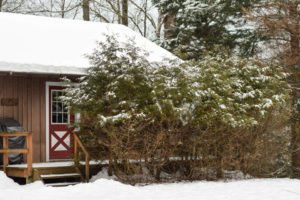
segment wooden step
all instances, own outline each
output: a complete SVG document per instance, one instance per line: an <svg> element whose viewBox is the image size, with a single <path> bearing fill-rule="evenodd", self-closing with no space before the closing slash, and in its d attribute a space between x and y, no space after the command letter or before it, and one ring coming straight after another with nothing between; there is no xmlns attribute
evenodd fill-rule
<svg viewBox="0 0 300 200"><path fill-rule="evenodd" d="M77 178L81 178L81 174L77 173L66 173L62 174L43 174L39 176L43 179L53 179L66 178L70 178L72 177Z"/></svg>
<svg viewBox="0 0 300 200"><path fill-rule="evenodd" d="M82 183L80 182L64 182L60 183L52 183L44 184L48 187L63 187L75 185Z"/></svg>
<svg viewBox="0 0 300 200"><path fill-rule="evenodd" d="M75 174L71 173L73 174L57 174L41 175L41 179L43 183L47 186L58 186L62 187L63 186L74 185L82 182L82 178L80 174Z"/></svg>
<svg viewBox="0 0 300 200"><path fill-rule="evenodd" d="M61 167L54 167L48 168L38 169L39 176L43 183L47 186L60 187L72 185L75 185L82 182L83 178L81 174L79 169L75 166L63 166Z"/></svg>
<svg viewBox="0 0 300 200"><path fill-rule="evenodd" d="M46 168L42 168L36 169L39 173L40 175L55 174L61 174L74 173L78 173L78 172L74 166L70 166L68 167L56 167Z"/></svg>

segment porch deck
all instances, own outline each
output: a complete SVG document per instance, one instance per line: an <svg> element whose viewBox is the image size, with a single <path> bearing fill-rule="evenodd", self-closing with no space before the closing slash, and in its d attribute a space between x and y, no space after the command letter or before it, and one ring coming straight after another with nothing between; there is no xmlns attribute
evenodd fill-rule
<svg viewBox="0 0 300 200"><path fill-rule="evenodd" d="M28 166L27 164L7 165L5 171L6 175L13 178L22 178L26 180L26 183L32 182L38 180L40 180L40 175L44 173L50 173L48 174L54 173L58 173L63 171L67 173L70 169L75 167L74 162L54 162L52 163L33 163L32 166L32 172L30 176L29 177L28 170Z"/></svg>
<svg viewBox="0 0 300 200"><path fill-rule="evenodd" d="M0 133L0 137L3 137L3 149L0 149L0 153L3 154L3 166L0 167L0 170L4 171L9 177L16 178L21 178L25 179L27 183L42 179L43 175L56 174L58 178L63 174L72 174L76 173L80 176L82 181L84 180L88 182L91 175L90 172L90 167L95 168L95 166L99 166L104 165L108 163L108 161L104 161L100 162L91 160L88 152L83 145L78 137L74 133L74 159L67 161L61 161L41 163L32 163L32 153L33 149L32 144L32 134L27 132L17 133L12 134L8 133ZM27 144L24 149L10 149L8 143L8 138L14 136L22 136L26 137ZM26 155L26 159L27 163L21 164L11 165L9 164L8 155L10 153L22 153ZM79 153L80 149L82 151L85 157L84 161L81 161L79 157Z"/></svg>
<svg viewBox="0 0 300 200"><path fill-rule="evenodd" d="M84 168L86 164L84 161L79 162L79 165L76 165L74 161L59 161L55 162L35 163L32 164L32 175L28 177L28 165L24 164L8 165L5 172L8 176L14 179L16 179L14 178L21 179L20 178L24 180L24 183L28 183L36 181L42 180L45 175L49 178L50 174L51 175L55 177L62 177L65 175L77 175L81 176L83 181L86 176ZM96 174L97 172L101 170L101 166L106 165L107 161L100 162L91 160L89 163L91 174L87 175L90 176ZM3 171L1 165L0 171Z"/></svg>
<svg viewBox="0 0 300 200"><path fill-rule="evenodd" d="M55 161L57 162L52 162L34 163L32 165L33 169L51 168L60 167L66 167L75 166L75 162L73 161ZM108 164L108 160L103 161L99 161L91 160L89 162L90 165L104 165ZM7 168L13 168L26 169L28 168L27 164L17 164L15 165L8 165ZM85 161L79 161L80 165L84 165L86 164ZM0 167L2 167L1 165Z"/></svg>

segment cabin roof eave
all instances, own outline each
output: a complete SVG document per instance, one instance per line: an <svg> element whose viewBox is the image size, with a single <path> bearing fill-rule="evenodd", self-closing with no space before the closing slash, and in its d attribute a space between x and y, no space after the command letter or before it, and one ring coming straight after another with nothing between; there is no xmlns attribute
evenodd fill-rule
<svg viewBox="0 0 300 200"><path fill-rule="evenodd" d="M87 68L85 67L79 68L81 67L65 66L56 66L50 65L32 64L18 63L8 62L4 62L0 61L0 72L14 74L14 73L31 74L36 74L57 75L66 75L79 76L83 76L87 74Z"/></svg>

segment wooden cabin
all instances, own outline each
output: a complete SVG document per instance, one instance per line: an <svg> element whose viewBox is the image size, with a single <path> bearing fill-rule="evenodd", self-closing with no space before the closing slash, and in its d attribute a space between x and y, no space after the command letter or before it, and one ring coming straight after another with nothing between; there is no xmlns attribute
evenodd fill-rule
<svg viewBox="0 0 300 200"><path fill-rule="evenodd" d="M152 62L163 62L167 59L177 59L173 55L145 38L139 35L127 27L120 25L49 18L16 14L0 13L0 27L1 31L0 44L0 118L10 118L18 121L24 129L24 133L18 133L28 138L27 147L17 150L8 150L7 140L9 133L0 133L3 140L3 147L0 151L4 156L4 169L9 176L28 177L32 176L32 165L34 170L38 163L52 163L51 167L58 168L59 164L53 165L54 162L64 162L72 160L73 150L72 146L83 148L79 141L74 144L73 134L68 125L75 117L58 97L64 95L62 77L67 77L76 81L78 77L86 75L89 62L85 55L91 53L96 46L97 41L106 42L106 35L114 35L122 44L133 40L137 46L149 53L146 58ZM19 168L8 165L7 157L9 152L18 152L28 155L27 162L30 163Z"/></svg>
<svg viewBox="0 0 300 200"><path fill-rule="evenodd" d="M73 156L74 138L72 130L69 126L70 122L74 119L74 114L70 113L68 107L63 103L59 97L63 95L64 84L61 78L64 76L75 80L76 78L84 74L72 74L72 72L63 74L58 74L40 71L42 73L27 73L26 70L17 72L3 69L0 65L0 118L10 118L19 122L25 131L19 134L27 137L27 144L25 148L28 151L20 151L17 153L23 153L29 157L25 157L25 161L30 162L30 166L23 166L17 168L9 164L5 170L8 175L14 177L29 178L33 175L32 171L32 163L63 162L72 160ZM74 167L68 166L63 173L74 171ZM61 167L65 168L65 165L55 165L56 170L47 171L52 173ZM8 148L7 141L3 138L3 149ZM3 161L5 167L9 161ZM16 133L6 134L7 135L12 135L16 136ZM35 180L40 178L35 176ZM16 150L9 150L11 152Z"/></svg>

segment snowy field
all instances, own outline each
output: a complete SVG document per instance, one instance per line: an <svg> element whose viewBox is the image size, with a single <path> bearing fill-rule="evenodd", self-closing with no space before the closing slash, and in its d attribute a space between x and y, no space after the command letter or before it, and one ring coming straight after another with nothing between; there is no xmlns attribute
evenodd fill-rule
<svg viewBox="0 0 300 200"><path fill-rule="evenodd" d="M157 200L228 200L300 200L300 180L282 179L271 179L251 180L228 182L229 183L219 182L201 182L187 183L161 184L146 186L131 186L122 184L112 180L102 179L98 180L93 183L83 184L59 188L46 187L40 182L38 182L24 186L19 186L9 179L0 171L0 200L122 200L148 200L152 199Z"/></svg>

